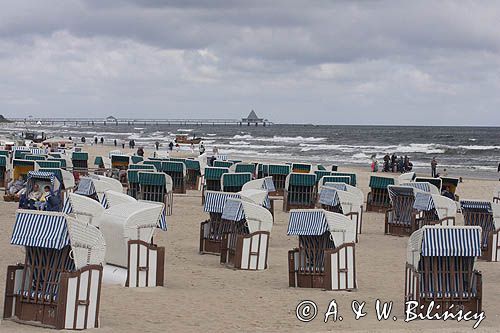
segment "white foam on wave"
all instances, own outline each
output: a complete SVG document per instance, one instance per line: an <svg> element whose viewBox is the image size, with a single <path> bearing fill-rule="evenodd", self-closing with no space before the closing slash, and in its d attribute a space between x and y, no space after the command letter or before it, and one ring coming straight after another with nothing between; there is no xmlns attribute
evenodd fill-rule
<svg viewBox="0 0 500 333"><path fill-rule="evenodd" d="M212 136L210 137L215 136L218 134L212 133L207 133L206 136Z"/></svg>
<svg viewBox="0 0 500 333"><path fill-rule="evenodd" d="M246 141L230 141L229 143L232 145L250 145L250 143Z"/></svg>
<svg viewBox="0 0 500 333"><path fill-rule="evenodd" d="M177 131L182 132L191 132L195 129L184 129L180 128L178 129L177 130Z"/></svg>
<svg viewBox="0 0 500 333"><path fill-rule="evenodd" d="M459 148L469 150L496 150L500 149L500 146L489 146L471 145L461 145L457 147Z"/></svg>
<svg viewBox="0 0 500 333"><path fill-rule="evenodd" d="M235 135L231 138L236 139L253 139L253 136L252 136L248 134L243 134L245 135Z"/></svg>

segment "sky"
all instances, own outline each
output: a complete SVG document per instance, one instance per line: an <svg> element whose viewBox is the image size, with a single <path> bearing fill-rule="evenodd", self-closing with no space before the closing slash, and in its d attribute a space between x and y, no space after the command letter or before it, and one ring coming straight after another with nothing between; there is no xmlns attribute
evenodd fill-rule
<svg viewBox="0 0 500 333"><path fill-rule="evenodd" d="M301 1L297 0L249 1L221 0L200 1L190 0L31 0L2 2L0 14L0 113L7 117L83 117L172 118L242 118L253 109L261 116L277 123L435 125L479 125L500 126L500 5L497 1Z"/></svg>

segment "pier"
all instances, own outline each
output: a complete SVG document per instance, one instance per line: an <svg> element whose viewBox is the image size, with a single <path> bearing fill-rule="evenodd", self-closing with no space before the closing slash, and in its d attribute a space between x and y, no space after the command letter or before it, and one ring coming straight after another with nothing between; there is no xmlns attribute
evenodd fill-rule
<svg viewBox="0 0 500 333"><path fill-rule="evenodd" d="M258 121L242 121L245 119L143 119L121 118L107 117L109 118L39 118L31 117L29 118L8 118L12 122L30 125L76 125L74 126L82 125L93 126L97 125L112 126L124 125L133 126L164 125L187 126L260 126L258 125L266 126L273 125L273 123L267 120L261 119Z"/></svg>

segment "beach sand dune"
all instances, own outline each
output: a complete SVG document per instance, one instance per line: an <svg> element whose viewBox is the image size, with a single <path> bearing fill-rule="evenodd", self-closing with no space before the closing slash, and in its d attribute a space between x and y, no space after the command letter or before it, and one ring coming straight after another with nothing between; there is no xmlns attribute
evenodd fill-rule
<svg viewBox="0 0 500 333"><path fill-rule="evenodd" d="M154 242L166 248L165 287L136 289L103 286L100 310L101 326L99 332L229 332L237 331L251 332L313 332L340 330L351 331L433 331L451 332L472 330L474 322L436 321L417 321L404 323L404 270L408 237L383 236L384 215L379 213L364 213L363 233L356 248L358 290L351 292L330 292L318 289L288 288L287 252L298 245L298 238L286 236L288 214L281 211L281 201L276 202L276 212L269 250L269 269L257 272L239 271L226 268L220 265L218 256L198 254L199 236L199 223L207 218L202 210L200 192L191 191L184 195L175 195L174 214L168 218L169 230L165 233L158 233ZM499 332L500 300L500 266L496 263L479 262L476 267L483 272L483 308L487 317L480 326L479 331ZM16 206L12 203L0 202L0 290L4 291L6 267L23 259L23 249L9 244ZM490 200L496 181L465 179L458 189L459 197ZM312 321L304 324L295 318L296 305L304 300L314 301L318 307L318 316ZM3 321L0 326L0 332L48 332L45 329ZM375 315L375 303L377 299L385 302L394 301L390 320L378 321ZM329 304L335 298L342 321L324 323L323 318ZM352 300L366 303L365 307L366 317L355 320L351 308ZM360 187L367 196L369 172L357 169ZM3 304L3 292L0 303Z"/></svg>

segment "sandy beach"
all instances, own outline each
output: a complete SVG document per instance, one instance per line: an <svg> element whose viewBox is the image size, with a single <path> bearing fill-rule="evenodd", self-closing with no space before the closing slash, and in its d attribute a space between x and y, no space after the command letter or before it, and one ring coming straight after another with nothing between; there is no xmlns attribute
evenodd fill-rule
<svg viewBox="0 0 500 333"><path fill-rule="evenodd" d="M272 231L269 252L269 269L256 272L232 270L219 265L219 256L198 254L200 222L208 218L201 205L201 192L189 191L184 195L175 195L173 215L167 218L169 231L156 233L155 243L166 248L165 287L134 289L103 285L100 309L101 328L97 332L251 332L315 332L339 330L346 331L365 331L444 332L471 331L475 321L422 321L404 322L404 283L407 237L384 236L384 214L368 212L363 214L363 232L356 247L356 262L358 289L352 292L333 292L316 289L288 288L287 251L299 245L297 238L286 236L288 214L281 211L281 201L276 202L274 227ZM477 330L483 332L498 332L500 315L500 267L498 263L478 262L476 266L483 274L483 307L486 317ZM0 290L4 291L6 266L23 260L23 248L9 244L17 204L0 201ZM461 198L491 200L493 191L498 182L465 178L458 188L457 193ZM312 300L318 305L318 316L309 323L300 322L295 315L296 306L303 300ZM0 332L48 332L44 329L20 324L9 321L1 321ZM378 321L375 314L375 303L377 299L386 302L393 301L393 319ZM341 169L357 172L358 185L367 197L370 173L367 168L346 168ZM342 321L324 323L324 315L331 300L336 300ZM368 314L363 318L355 321L351 306L353 300L366 303L364 309ZM93 162L94 156L103 154L114 147L86 146L85 150L90 153L89 164ZM457 225L463 224L460 214ZM3 309L3 291L1 301Z"/></svg>

